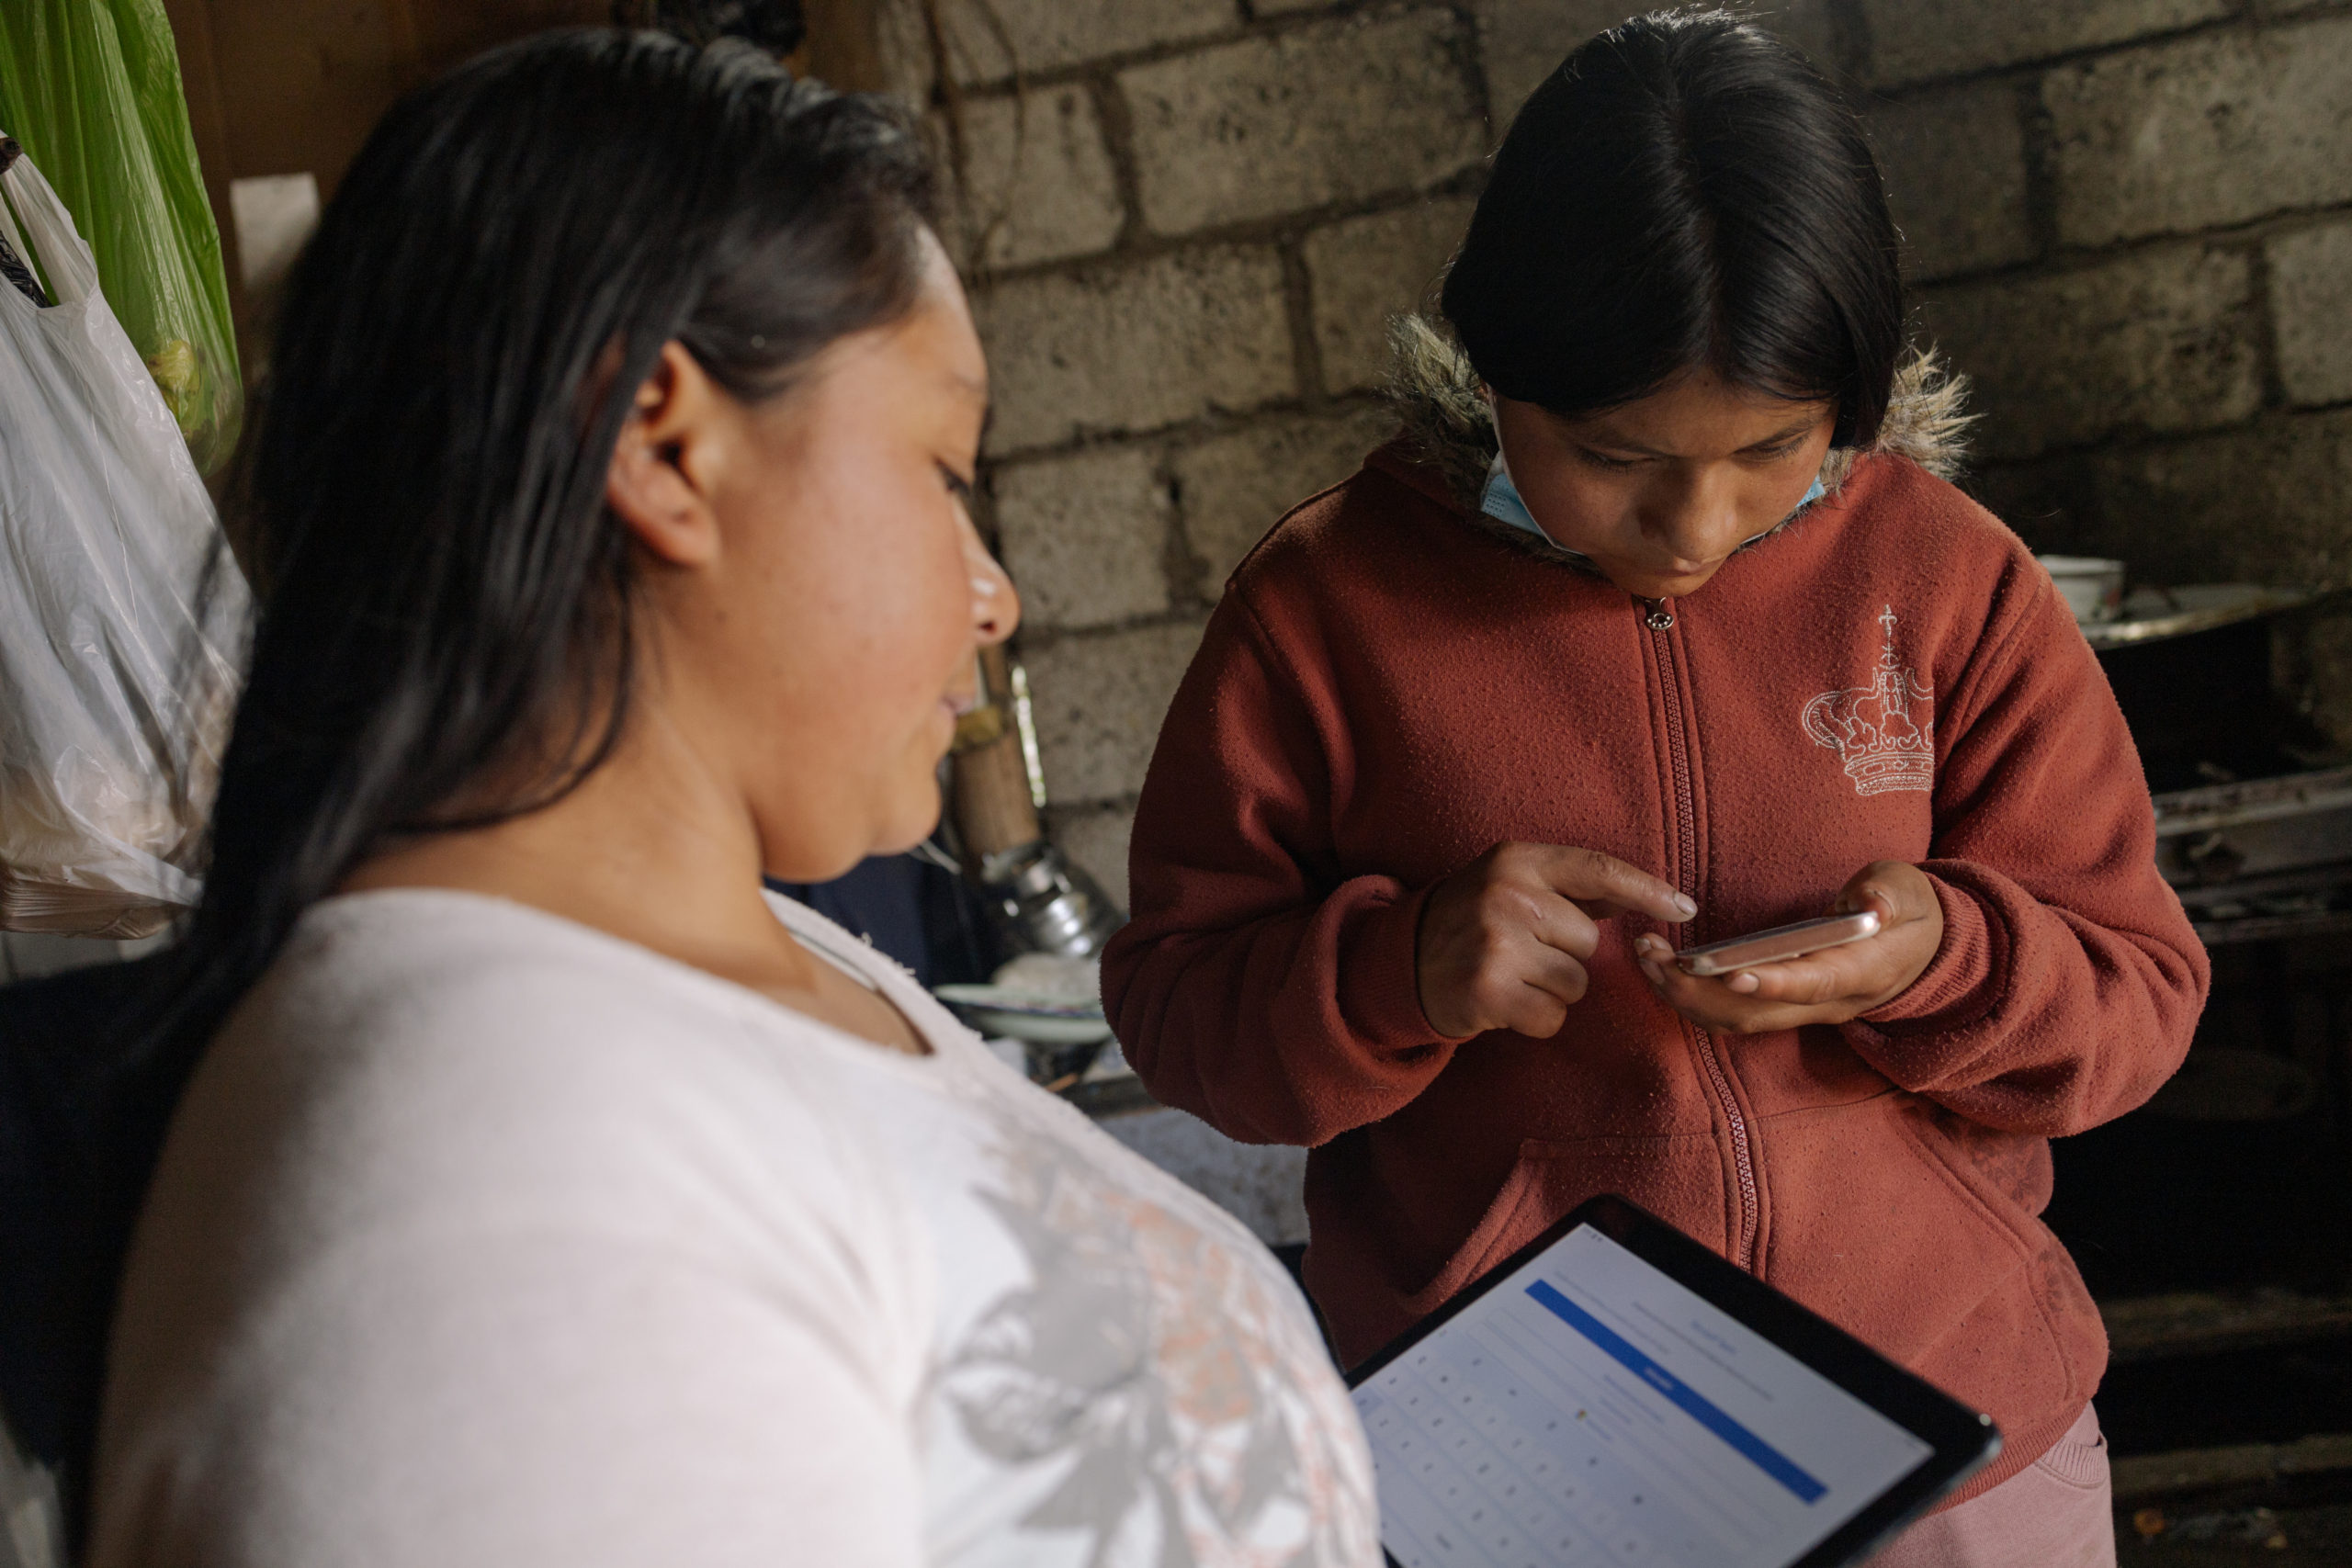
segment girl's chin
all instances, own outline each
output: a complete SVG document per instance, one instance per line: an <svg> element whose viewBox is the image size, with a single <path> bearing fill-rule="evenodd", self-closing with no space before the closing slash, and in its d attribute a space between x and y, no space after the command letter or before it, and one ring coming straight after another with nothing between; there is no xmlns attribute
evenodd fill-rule
<svg viewBox="0 0 2352 1568"><path fill-rule="evenodd" d="M1647 572L1606 570L1605 574L1616 587L1634 598L1648 600L1679 598L1697 592L1709 581L1720 568L1719 564L1695 572L1662 576Z"/></svg>

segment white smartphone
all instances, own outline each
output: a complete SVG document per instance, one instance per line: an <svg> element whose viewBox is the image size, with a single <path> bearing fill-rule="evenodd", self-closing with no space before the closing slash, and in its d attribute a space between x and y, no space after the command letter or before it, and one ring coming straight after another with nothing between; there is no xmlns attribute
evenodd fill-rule
<svg viewBox="0 0 2352 1568"><path fill-rule="evenodd" d="M1682 951L1674 959L1683 972L1697 976L1713 976L1792 958L1871 937L1880 930L1880 918L1875 912L1866 912L1817 918Z"/></svg>

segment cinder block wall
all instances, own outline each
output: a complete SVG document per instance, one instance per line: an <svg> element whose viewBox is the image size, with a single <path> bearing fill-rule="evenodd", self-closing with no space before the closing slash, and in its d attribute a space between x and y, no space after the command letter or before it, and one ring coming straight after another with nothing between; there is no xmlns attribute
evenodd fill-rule
<svg viewBox="0 0 2352 1568"><path fill-rule="evenodd" d="M1159 719L1228 570L1287 506L1346 475L1388 429L1377 399L1387 316L1419 303L1464 227L1487 154L1525 93L1577 41L1626 14L1623 0L886 0L883 51L898 90L923 105L962 181L952 242L965 258L997 386L985 517L1029 606L1021 646L1033 680L1055 835L1124 899L1125 838ZM2142 581L2352 582L2352 2L2296 0L1790 0L1755 11L1850 85L1871 115L1917 288L1919 328L1977 382L1977 491L2039 547L2123 556ZM2300 628L2291 670L2321 719L2352 740L2352 619Z"/></svg>
<svg viewBox="0 0 2352 1568"><path fill-rule="evenodd" d="M2352 6L2290 0L1862 0L1857 65L1872 89L1878 140L1919 289L1921 326L1976 382L1976 492L2039 547L2124 558L2137 580L2162 584L2233 580L2331 588L2352 581ZM2352 618L2328 614L2284 622L2282 679L2338 743L2352 743Z"/></svg>

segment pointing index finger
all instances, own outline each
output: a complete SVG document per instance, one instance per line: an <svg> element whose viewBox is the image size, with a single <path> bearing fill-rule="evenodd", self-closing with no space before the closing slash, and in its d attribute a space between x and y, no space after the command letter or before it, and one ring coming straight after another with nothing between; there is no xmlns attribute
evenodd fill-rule
<svg viewBox="0 0 2352 1568"><path fill-rule="evenodd" d="M1543 871L1551 888L1597 919L1623 911L1643 912L1668 924L1682 924L1696 913L1696 904L1660 878L1599 851L1563 847L1545 862Z"/></svg>

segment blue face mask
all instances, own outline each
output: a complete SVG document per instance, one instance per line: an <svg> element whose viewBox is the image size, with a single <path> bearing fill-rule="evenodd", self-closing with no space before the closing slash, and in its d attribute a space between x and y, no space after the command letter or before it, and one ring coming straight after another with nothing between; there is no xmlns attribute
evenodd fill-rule
<svg viewBox="0 0 2352 1568"><path fill-rule="evenodd" d="M1504 457L1498 448L1480 499L1479 509L1484 514L1534 536L1580 559L1589 558L1554 542L1532 516L1510 475ZM1792 517L1826 494L1826 487L1817 475L1796 508L1789 515ZM1767 530L1742 544L1752 544L1773 530Z"/></svg>

